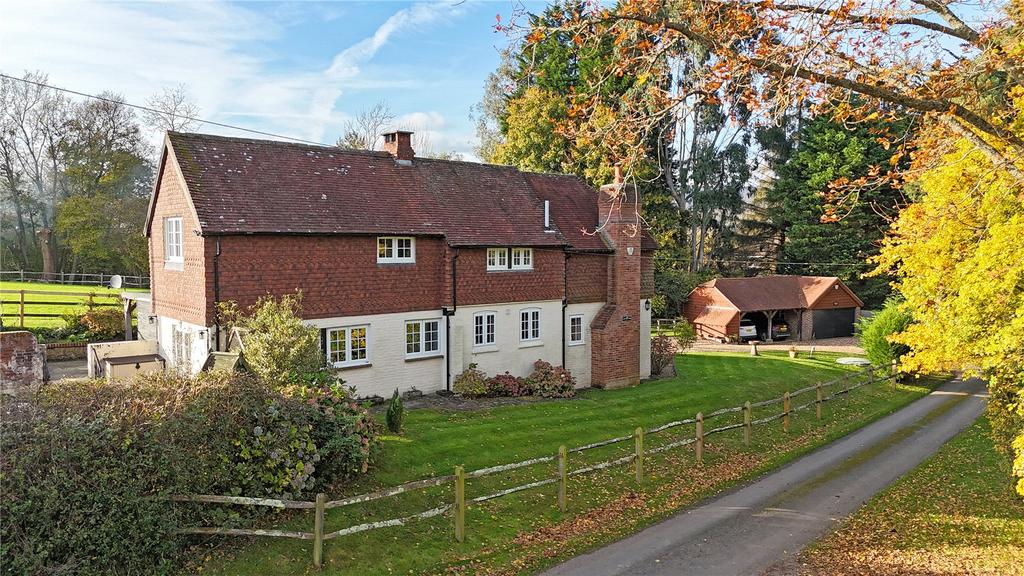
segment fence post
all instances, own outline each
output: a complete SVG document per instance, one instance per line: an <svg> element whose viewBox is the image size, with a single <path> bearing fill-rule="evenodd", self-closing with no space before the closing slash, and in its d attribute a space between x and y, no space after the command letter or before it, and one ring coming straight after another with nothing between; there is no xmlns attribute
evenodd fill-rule
<svg viewBox="0 0 1024 576"><path fill-rule="evenodd" d="M821 408L822 402L822 386L820 382L816 386L816 416L819 421L822 416Z"/></svg>
<svg viewBox="0 0 1024 576"><path fill-rule="evenodd" d="M324 513L326 500L326 496L323 492L316 495L315 509L314 530L313 559L314 566L318 568L322 567L322 560L324 529Z"/></svg>
<svg viewBox="0 0 1024 576"><path fill-rule="evenodd" d="M643 444L644 440L644 433L642 427L638 427L634 433L636 449L635 458L635 464L636 480L639 485L643 480L643 466L644 448Z"/></svg>
<svg viewBox="0 0 1024 576"><path fill-rule="evenodd" d="M892 386L895 390L897 384L898 370L897 364L897 360L893 359L891 362L891 373L890 377L892 381Z"/></svg>
<svg viewBox="0 0 1024 576"><path fill-rule="evenodd" d="M465 472L462 466L455 467L455 486L454 490L455 496L454 508L455 516L455 540L460 543L464 541L465 531L465 512L466 508L465 497Z"/></svg>
<svg viewBox="0 0 1024 576"><path fill-rule="evenodd" d="M558 458L559 490L558 495L558 503L560 512L565 513L567 509L567 487L568 461L567 463L568 453L567 448L564 444L559 447Z"/></svg>
<svg viewBox="0 0 1024 576"><path fill-rule="evenodd" d="M790 426L790 408L791 404L790 395L788 391L784 393L783 400L783 406L784 416L783 420L784 428L784 432L788 433Z"/></svg>
<svg viewBox="0 0 1024 576"><path fill-rule="evenodd" d="M704 421L702 412L697 414L695 418L696 422L696 446L695 450L696 458L696 465L703 465L704 438Z"/></svg>
<svg viewBox="0 0 1024 576"><path fill-rule="evenodd" d="M24 328L25 324L25 291L26 290L22 289L18 291L20 296L19 301L19 323L21 328Z"/></svg>
<svg viewBox="0 0 1024 576"><path fill-rule="evenodd" d="M751 437L752 427L752 410L750 402L748 400L744 405L743 415L744 429L744 444L749 445Z"/></svg>

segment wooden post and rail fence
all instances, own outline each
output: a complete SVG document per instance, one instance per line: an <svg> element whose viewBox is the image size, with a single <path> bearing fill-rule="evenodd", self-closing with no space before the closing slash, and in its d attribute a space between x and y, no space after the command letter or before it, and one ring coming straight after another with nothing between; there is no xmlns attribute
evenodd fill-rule
<svg viewBox="0 0 1024 576"><path fill-rule="evenodd" d="M314 501L305 501L214 495L177 495L169 497L171 501L314 510L313 532L252 528L196 527L176 530L179 534L277 537L313 540L313 565L322 567L324 542L360 532L394 526L404 526L411 522L434 517L452 511L454 540L461 543L466 537L465 515L469 504L477 504L516 493L557 483L557 507L564 514L568 509L568 482L570 478L632 463L637 484L643 484L645 456L695 444L695 465L702 467L706 437L742 427L744 444L749 445L754 427L782 419L784 431L788 432L793 414L815 406L817 419L821 419L821 404L838 398L866 385L895 378L885 366L885 376L874 377L872 368L852 373L832 381L812 385L776 398L718 410L644 430L641 426L626 435L572 448L560 445L556 454L469 471L457 465L451 475L432 477L337 500L328 501L323 493L317 494ZM374 501L414 491L449 484L453 487L451 501L412 515L360 524L329 532L325 528L325 510ZM469 499L466 495L466 481L547 463L555 463L556 469L554 474L535 481ZM623 442L634 440L634 450L624 456L572 470L569 461L570 455ZM672 441L654 448L645 448L645 436L686 425L694 425L694 436ZM705 422L732 413L742 413L742 421L705 430ZM752 418L753 409L782 403L782 411L756 420ZM814 399L796 407L791 406L792 399L812 391L816 393ZM827 396L823 396L823 389L839 385L847 385ZM860 382L855 382L861 375L866 378Z"/></svg>
<svg viewBox="0 0 1024 576"><path fill-rule="evenodd" d="M51 312L26 312L26 306L58 306L75 307L82 306L105 307L123 307L120 294L93 292L88 293L78 292L15 289L0 289L0 305L5 306L0 314L0 318L17 318L17 326L24 328L26 318L62 318L67 313ZM25 296L72 297L76 300L41 300L33 298L27 300ZM5 310L7 305L17 305L17 313L9 313ZM9 300L8 296L17 296Z"/></svg>

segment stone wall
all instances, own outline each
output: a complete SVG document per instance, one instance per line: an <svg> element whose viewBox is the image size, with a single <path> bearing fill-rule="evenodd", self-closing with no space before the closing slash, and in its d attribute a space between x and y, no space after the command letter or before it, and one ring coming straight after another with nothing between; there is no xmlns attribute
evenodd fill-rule
<svg viewBox="0 0 1024 576"><path fill-rule="evenodd" d="M10 395L19 395L36 390L44 381L48 380L45 358L45 350L43 346L39 345L34 334L27 331L13 331L9 332L0 332L0 393Z"/></svg>

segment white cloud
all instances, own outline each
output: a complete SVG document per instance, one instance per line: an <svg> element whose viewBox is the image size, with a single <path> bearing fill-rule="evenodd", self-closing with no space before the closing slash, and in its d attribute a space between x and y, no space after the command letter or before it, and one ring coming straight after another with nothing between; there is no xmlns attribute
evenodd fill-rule
<svg viewBox="0 0 1024 576"><path fill-rule="evenodd" d="M287 29L302 13L290 4L266 13L221 1L144 4L116 4L104 2L56 2L29 0L22 2L5 1L0 23L0 71L18 76L27 69L47 72L53 84L92 93L108 90L122 94L130 102L141 103L164 86L186 83L206 118L315 141L332 140L349 114L336 109L338 100L345 90L423 89L416 78L388 78L383 74L366 74L379 50L401 34L451 20L462 13L461 5L425 3L398 10L369 35L337 53L323 69L281 70L267 44L287 37ZM444 118L435 111L409 114L432 132L433 141L447 141ZM239 133L206 125L201 130Z"/></svg>

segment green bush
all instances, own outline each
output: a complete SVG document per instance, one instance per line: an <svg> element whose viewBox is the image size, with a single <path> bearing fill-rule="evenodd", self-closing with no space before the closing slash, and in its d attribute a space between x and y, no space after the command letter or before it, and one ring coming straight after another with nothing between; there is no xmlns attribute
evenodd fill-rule
<svg viewBox="0 0 1024 576"><path fill-rule="evenodd" d="M681 353L691 348L696 341L696 334L694 326L685 317L681 317L676 320L673 331L673 337L675 341L677 353Z"/></svg>
<svg viewBox="0 0 1024 576"><path fill-rule="evenodd" d="M404 416L404 408L400 394L396 388L389 404L386 414L386 420L387 428L393 433L397 434L401 432Z"/></svg>
<svg viewBox="0 0 1024 576"><path fill-rule="evenodd" d="M477 368L477 364L471 363L467 368L454 379L453 388L457 394L468 397L480 397L488 395L488 379L486 374Z"/></svg>
<svg viewBox="0 0 1024 576"><path fill-rule="evenodd" d="M570 371L561 366L555 367L543 360L539 360L534 363L534 370L527 380L536 395L544 397L572 397L575 393L575 387L576 383Z"/></svg>
<svg viewBox="0 0 1024 576"><path fill-rule="evenodd" d="M882 310L870 317L861 319L857 325L857 331L860 338L860 342L869 360L876 366L889 366L893 360L899 361L900 357L909 352L909 348L905 345L891 341L891 336L900 333L906 329L912 321L911 313L903 307L901 302L890 298L885 305Z"/></svg>
<svg viewBox="0 0 1024 576"><path fill-rule="evenodd" d="M176 493L221 494L305 498L331 481L364 472L377 450L377 425L339 383L283 389L243 374L204 373L194 378L164 374L110 383L101 380L52 383L44 389L15 421L6 420L0 430L0 476L4 484L4 497L0 502L0 572L7 574L148 574L173 572L185 541L173 531L180 526L237 524L246 520L244 509L172 504L162 497Z"/></svg>
<svg viewBox="0 0 1024 576"><path fill-rule="evenodd" d="M271 296L262 297L249 309L247 314L242 315L234 303L224 303L218 311L225 324L245 329L243 338L246 366L265 381L282 383L307 381L323 369L325 361L320 342L319 330L315 327L304 324L301 318L301 292L276 299Z"/></svg>

